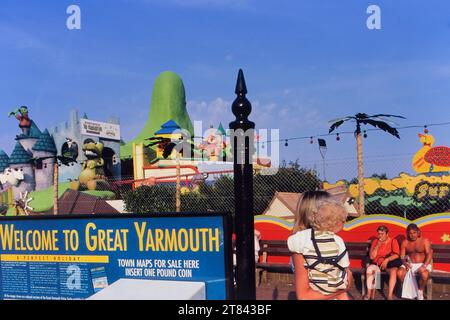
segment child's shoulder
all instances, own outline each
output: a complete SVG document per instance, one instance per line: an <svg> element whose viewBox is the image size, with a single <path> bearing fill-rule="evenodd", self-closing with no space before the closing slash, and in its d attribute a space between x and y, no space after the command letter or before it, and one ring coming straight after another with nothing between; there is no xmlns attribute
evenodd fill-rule
<svg viewBox="0 0 450 320"><path fill-rule="evenodd" d="M306 236L311 235L311 230L313 229L303 229L305 230L300 230L290 235L289 237L302 237Z"/></svg>
<svg viewBox="0 0 450 320"><path fill-rule="evenodd" d="M290 236L289 237L287 241L290 251L296 252L300 252L304 246L306 242L310 239L311 233L311 229L304 229L306 230L299 231L295 233Z"/></svg>
<svg viewBox="0 0 450 320"><path fill-rule="evenodd" d="M296 232L295 234L311 234L312 229L310 228L302 230Z"/></svg>

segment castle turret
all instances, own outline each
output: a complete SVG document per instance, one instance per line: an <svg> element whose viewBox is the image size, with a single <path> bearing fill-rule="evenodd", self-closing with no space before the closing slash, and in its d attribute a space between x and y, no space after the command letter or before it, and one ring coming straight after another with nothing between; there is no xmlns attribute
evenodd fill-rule
<svg viewBox="0 0 450 320"><path fill-rule="evenodd" d="M9 158L7 154L2 150L0 150L0 173L3 173L5 169L9 166Z"/></svg>
<svg viewBox="0 0 450 320"><path fill-rule="evenodd" d="M28 192L34 191L35 187L35 181L34 168L33 161L31 156L24 148L21 143L17 142L9 160L9 166L13 169L21 170L23 174L24 178L18 186L14 186L13 189L14 198L17 199L20 197L20 192L30 191Z"/></svg>
<svg viewBox="0 0 450 320"><path fill-rule="evenodd" d="M35 173L36 191L48 188L53 185L53 166L55 162L55 156L57 155L57 151L54 140L50 135L47 129L40 135L38 140L32 149L34 158L38 159L36 164Z"/></svg>
<svg viewBox="0 0 450 320"><path fill-rule="evenodd" d="M32 153L32 148L41 135L41 132L33 120L29 120L31 121L31 125L28 136L23 134L17 136L16 140L20 142L24 149L28 152Z"/></svg>

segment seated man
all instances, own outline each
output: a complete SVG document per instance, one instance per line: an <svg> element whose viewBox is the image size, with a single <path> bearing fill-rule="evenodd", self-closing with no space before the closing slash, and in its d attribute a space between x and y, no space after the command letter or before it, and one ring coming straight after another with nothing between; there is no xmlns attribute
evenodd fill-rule
<svg viewBox="0 0 450 320"><path fill-rule="evenodd" d="M432 259L432 255L431 242L427 238L422 238L420 230L416 224L409 224L406 231L407 238L402 242L400 249L400 253L403 263L403 265L399 268L397 273L398 277L403 284L407 271L411 269L414 275L418 274L419 276L418 300L423 300L423 291L425 287L431 271L431 267L430 263Z"/></svg>

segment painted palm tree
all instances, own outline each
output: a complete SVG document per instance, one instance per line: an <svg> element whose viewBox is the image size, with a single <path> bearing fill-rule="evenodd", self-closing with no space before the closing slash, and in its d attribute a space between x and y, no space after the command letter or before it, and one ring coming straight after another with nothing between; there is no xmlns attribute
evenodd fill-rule
<svg viewBox="0 0 450 320"><path fill-rule="evenodd" d="M331 124L329 131L330 134L345 122L355 122L356 124L355 136L357 141L357 151L358 173L359 208L360 215L365 215L365 209L364 204L365 204L364 181L363 158L361 128L362 125L370 125L380 129L400 139L397 129L391 126L393 122L386 119L392 117L406 119L402 116L386 114L382 114L368 115L364 113L358 113L355 115L329 121Z"/></svg>
<svg viewBox="0 0 450 320"><path fill-rule="evenodd" d="M59 211L58 202L58 195L59 181L58 183L59 177L59 166L62 164L66 166L73 166L77 161L75 160L77 155L76 154L75 158L64 156L55 156L34 158L36 168L42 168L42 164L43 160L50 159L54 159L53 170L53 213L54 215L58 215L58 209Z"/></svg>
<svg viewBox="0 0 450 320"><path fill-rule="evenodd" d="M195 146L192 140L188 139L188 137L182 133L180 140L173 140L169 138L157 137L153 137L145 139L151 141L146 147L152 146L156 145L163 150L163 158L167 159L172 153L174 149L178 152L175 152L176 162L176 212L181 212L181 182L180 176L181 172L180 165L180 153L189 157L193 160L194 154Z"/></svg>

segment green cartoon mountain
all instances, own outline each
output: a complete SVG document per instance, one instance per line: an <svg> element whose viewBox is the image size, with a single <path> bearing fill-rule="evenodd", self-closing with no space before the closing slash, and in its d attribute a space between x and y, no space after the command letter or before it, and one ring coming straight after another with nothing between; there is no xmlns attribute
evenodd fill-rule
<svg viewBox="0 0 450 320"><path fill-rule="evenodd" d="M193 127L186 108L186 101L184 85L180 77L172 71L167 71L160 74L155 81L152 96L149 117L144 127L137 137L122 145L120 150L122 159L130 158L132 155L132 143L143 143L146 138L153 137L156 131L160 129L163 124L170 120L175 121L181 128L189 131L192 137L194 133Z"/></svg>

